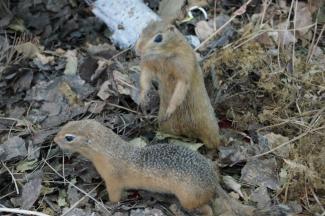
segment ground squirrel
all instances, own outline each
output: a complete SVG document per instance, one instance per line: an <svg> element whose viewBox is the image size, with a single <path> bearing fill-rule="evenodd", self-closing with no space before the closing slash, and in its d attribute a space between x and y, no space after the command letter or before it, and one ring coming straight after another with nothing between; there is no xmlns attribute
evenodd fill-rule
<svg viewBox="0 0 325 216"><path fill-rule="evenodd" d="M81 154L91 160L99 173L105 181L110 201L115 202L120 201L122 190L127 189L142 189L156 192L174 194L178 199L183 207L188 210L199 212L204 215L212 215L212 211L208 204L215 196L220 188L219 182L213 163L198 153L184 147L168 144L161 144L151 145L142 148L133 146L122 139L111 130L94 120L82 120L80 121L72 121L66 124L56 136L54 140L61 148L68 149Z"/></svg>
<svg viewBox="0 0 325 216"><path fill-rule="evenodd" d="M147 91L150 89L152 79L157 78L159 82L160 105L158 118L160 131L176 135L182 135L194 138L198 138L205 143L208 148L217 148L219 144L219 129L215 115L208 95L204 83L203 74L198 63L194 52L182 34L177 30L175 26L158 21L150 24L144 29L136 45L136 53L141 56L140 95L140 100L145 104Z"/></svg>

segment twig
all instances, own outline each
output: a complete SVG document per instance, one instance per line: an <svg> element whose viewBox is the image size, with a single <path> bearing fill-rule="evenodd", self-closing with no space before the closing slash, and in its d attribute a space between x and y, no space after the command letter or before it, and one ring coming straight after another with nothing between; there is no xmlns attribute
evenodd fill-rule
<svg viewBox="0 0 325 216"><path fill-rule="evenodd" d="M4 166L11 176L12 180L14 183L16 191L16 194L19 195L19 189L15 178L13 174L10 170L5 164L2 160L2 165Z"/></svg>
<svg viewBox="0 0 325 216"><path fill-rule="evenodd" d="M267 9L272 2L273 1L268 0L264 0L262 4L263 8L262 17L261 16L260 26L262 27L265 16Z"/></svg>
<svg viewBox="0 0 325 216"><path fill-rule="evenodd" d="M307 56L306 61L307 64L310 58L311 53L314 47L316 37L317 33L317 29L318 17L320 10L319 8L317 15L316 16L316 17L314 31L311 43L309 47Z"/></svg>
<svg viewBox="0 0 325 216"><path fill-rule="evenodd" d="M276 147L270 150L260 154L253 156L250 158L248 159L254 159L268 154L273 152L278 149L295 141L300 139L310 133L320 130L325 129L325 126L321 126L323 127L319 127L314 129L308 130L296 137L295 137L292 139L288 141L283 143Z"/></svg>
<svg viewBox="0 0 325 216"><path fill-rule="evenodd" d="M53 171L60 177L64 179L65 183L66 182L71 186L75 188L82 193L98 204L110 214L111 213L109 209L107 209L107 207L102 203L97 200L91 196L90 197L89 193L85 192L85 191L78 187L74 184L69 181L56 170L46 161L43 158L43 162Z"/></svg>
<svg viewBox="0 0 325 216"><path fill-rule="evenodd" d="M310 188L311 191L314 198L316 202L320 207L323 213L325 212L324 206L322 204L319 200L313 189L314 188Z"/></svg>
<svg viewBox="0 0 325 216"><path fill-rule="evenodd" d="M316 25L315 23L313 24L301 27L294 29L272 29L260 30L254 33L250 34L243 38L237 41L244 41L242 42L234 47L234 49L236 49L240 47L246 43L263 34L263 33L272 32L283 32L290 31L303 30L314 26ZM227 45L222 49L229 47L231 45L229 44ZM245 41L242 40L246 39Z"/></svg>
<svg viewBox="0 0 325 216"><path fill-rule="evenodd" d="M295 42L293 42L292 55L292 70L294 74L295 68ZM296 0L295 5L293 25L294 25L294 30L296 26L296 24L297 10L298 4L298 0ZM296 31L293 32L294 39L296 39Z"/></svg>
<svg viewBox="0 0 325 216"><path fill-rule="evenodd" d="M325 24L324 24L319 35L317 40L315 44L312 49L311 53L308 59L308 63L309 63L311 59L315 52L315 50L318 44L325 29Z"/></svg>
<svg viewBox="0 0 325 216"><path fill-rule="evenodd" d="M33 215L38 216L49 216L49 215L39 212L32 211L28 210L19 209L15 208L12 208L0 207L0 212L16 213L17 214Z"/></svg>
<svg viewBox="0 0 325 216"><path fill-rule="evenodd" d="M246 9L247 5L253 0L249 0L244 4L239 8L239 9L235 11L233 16L217 30L206 39L197 47L193 50L196 51L202 47L213 38L224 28L238 16L241 15L246 12Z"/></svg>

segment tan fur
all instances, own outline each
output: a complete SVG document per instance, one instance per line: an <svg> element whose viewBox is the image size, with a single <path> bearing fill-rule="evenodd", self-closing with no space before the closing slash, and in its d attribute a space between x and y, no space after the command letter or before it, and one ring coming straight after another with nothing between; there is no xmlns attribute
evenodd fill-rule
<svg viewBox="0 0 325 216"><path fill-rule="evenodd" d="M97 170L104 180L108 191L109 197L112 202L118 202L121 198L122 191L126 189L142 189L157 192L173 194L177 197L181 204L185 209L198 211L203 215L211 215L212 209L207 205L215 196L219 187L217 175L212 164L208 160L198 153L183 147L166 144L160 144L149 146L142 148L135 147L124 141L110 130L94 120L83 120L70 122L64 126L53 140L63 148L78 152L92 161ZM67 135L76 137L72 142L66 139Z"/></svg>
<svg viewBox="0 0 325 216"><path fill-rule="evenodd" d="M136 51L141 57L141 70L140 83L141 89L140 98L142 102L145 102L147 93L150 88L152 79L157 78L159 83L160 106L158 119L159 121L159 127L162 132L178 135L182 135L199 139L203 141L208 148L217 148L220 142L219 137L219 129L213 109L204 84L203 75L193 50L179 31L173 26L159 22L155 22L146 27L136 45ZM160 43L155 42L154 39L160 33L163 39Z"/></svg>

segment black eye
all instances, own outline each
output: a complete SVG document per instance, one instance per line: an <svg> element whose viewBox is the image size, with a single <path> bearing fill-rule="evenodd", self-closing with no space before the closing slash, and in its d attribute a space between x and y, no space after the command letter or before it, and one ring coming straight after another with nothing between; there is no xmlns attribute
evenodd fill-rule
<svg viewBox="0 0 325 216"><path fill-rule="evenodd" d="M159 43L162 41L163 37L161 34L159 34L154 38L154 42Z"/></svg>
<svg viewBox="0 0 325 216"><path fill-rule="evenodd" d="M65 140L68 142L72 142L76 137L75 136L71 134L67 134L66 136L65 134Z"/></svg>

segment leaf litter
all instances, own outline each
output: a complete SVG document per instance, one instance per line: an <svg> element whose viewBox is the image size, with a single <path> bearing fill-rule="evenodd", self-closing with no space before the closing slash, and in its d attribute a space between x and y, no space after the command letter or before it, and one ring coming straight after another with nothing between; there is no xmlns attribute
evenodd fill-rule
<svg viewBox="0 0 325 216"><path fill-rule="evenodd" d="M240 8L241 3L233 1L177 1L177 8L169 1L146 1L153 10L176 20L177 26L186 37L196 39L196 47L221 28L220 32L197 51L205 76L206 86L219 121L223 145L218 153L206 150L198 140L192 140L156 133L157 123L156 118L159 101L155 83L149 94L151 98L145 114L139 107L139 60L131 50L121 51L112 45L105 25L90 13L90 8L82 1L15 1L10 4L1 3L0 10L4 16L0 18L0 160L0 184L4 186L0 193L1 206L28 209L51 215L107 215L108 210L114 215L168 215L170 202L155 197L156 202L152 202L150 193L131 196L117 206L109 201L100 177L89 161L77 155L64 153L53 143L53 137L64 123L74 119L94 118L111 128L125 139L141 147L161 142L168 142L188 147L203 154L219 165L224 187L249 216L252 209L272 211L274 215L294 213L304 215L321 215L324 211L325 165L325 125L324 114L325 96L324 75L325 71L324 38L323 30L325 5L318 1L266 1L249 4L242 15L232 18L233 12ZM207 21L194 11L193 19L186 19L186 11L193 6L204 7L208 15ZM220 215L232 215L229 204L217 198L214 203L218 207ZM16 194L15 182L21 194ZM89 193L89 198L83 192Z"/></svg>

